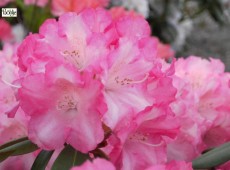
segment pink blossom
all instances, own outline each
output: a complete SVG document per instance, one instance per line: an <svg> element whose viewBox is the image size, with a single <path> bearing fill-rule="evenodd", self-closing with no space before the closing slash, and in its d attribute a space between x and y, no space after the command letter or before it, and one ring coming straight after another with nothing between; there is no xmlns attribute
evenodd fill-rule
<svg viewBox="0 0 230 170"><path fill-rule="evenodd" d="M9 23L5 20L4 19L0 19L0 41L6 42L4 41L10 41L13 37L11 27ZM1 7L1 3L0 5Z"/></svg>
<svg viewBox="0 0 230 170"><path fill-rule="evenodd" d="M17 70L18 71L15 52L16 52L17 46L18 45L12 45L7 43L3 46L3 50L0 53L0 90L1 88L0 95L0 144L2 144L11 140L26 136L27 134L27 122L28 120L23 112L20 108L17 112L18 106L18 102L16 96L16 94L18 86L14 84L15 80L17 80L18 78ZM17 113L15 117L15 115L16 111Z"/></svg>
<svg viewBox="0 0 230 170"><path fill-rule="evenodd" d="M99 111L100 103L103 104L103 99L100 94L101 88L100 82L99 82L86 73L81 75L73 66L60 64L53 62L46 65L46 74L40 73L26 77L22 82L22 87L19 91L20 103L24 111L31 116L29 124L29 137L34 143L38 144L41 148L50 150L59 148L63 146L65 142L70 144L79 151L86 152L92 150L102 141L104 134L100 118L101 116Z"/></svg>
<svg viewBox="0 0 230 170"><path fill-rule="evenodd" d="M110 12L113 18L113 20L123 20L127 17L135 19L143 17L143 16L136 12L132 10L129 11L122 7L114 7L110 9ZM164 44L160 42L158 38L153 36L154 37L150 37L153 38L157 39L158 43L157 48L157 56L160 58L164 59L168 59L174 57L175 53L174 55L175 52L174 52L169 44ZM135 28L135 25L131 25L133 26L129 26L129 31L130 29L131 28ZM142 29L145 30L147 30L146 27ZM143 25L144 27L144 24L140 24ZM125 30L127 29L122 29ZM135 23L137 23L136 21ZM153 48L152 46L151 48ZM130 20L129 21L130 23Z"/></svg>
<svg viewBox="0 0 230 170"><path fill-rule="evenodd" d="M219 170L228 170L230 167L230 162L229 161L220 166L215 169Z"/></svg>
<svg viewBox="0 0 230 170"><path fill-rule="evenodd" d="M2 89L2 90L0 94L0 104L1 102L0 110L2 113L6 113L10 117L14 117L15 113L16 113L19 106L18 101L16 98L17 89L20 87L18 80L18 73L17 60L16 51L18 46L17 44L13 45L7 43L3 45L3 49L0 53L0 85Z"/></svg>
<svg viewBox="0 0 230 170"><path fill-rule="evenodd" d="M155 105L148 108L141 112L135 117L127 117L121 121L114 131L115 136L111 136L108 141L112 148L104 152L109 152L110 160L115 164L118 169L133 170L143 169L155 164L163 163L167 162L166 147L167 142L171 139L175 138L178 130L178 124L172 114L170 117L171 113Z"/></svg>
<svg viewBox="0 0 230 170"><path fill-rule="evenodd" d="M28 120L22 110L19 110L14 118L9 118L3 113L0 114L0 143L1 145L12 140L13 140L27 136L27 122Z"/></svg>
<svg viewBox="0 0 230 170"><path fill-rule="evenodd" d="M230 96L228 82L230 78L229 73L224 73L224 65L219 60L213 59L207 60L192 56L186 59L179 59L175 64L175 69L174 86L178 89L177 100L172 104L172 108L175 113L181 120L181 126L180 133L177 139L168 145L169 160L175 159L191 161L193 159L206 149L219 145L229 140L229 109L228 101ZM180 147L180 152L177 151Z"/></svg>
<svg viewBox="0 0 230 170"><path fill-rule="evenodd" d="M31 34L24 41L18 49L21 84L19 91L20 106L30 118L28 135L31 140L43 149L51 150L61 148L66 142L79 151L86 153L96 148L99 143L104 139L104 132L101 124L105 124L111 130L113 135L108 140L108 146L104 149L116 166L123 169L140 169L149 167L150 165L167 162L166 145L177 136L179 126L169 106L175 100L176 90L172 84L173 65L168 67L163 60L157 57L157 51L158 39L150 37L150 28L147 22L141 17L126 16L113 21L111 15L103 9L88 9L78 13L67 13L61 16L58 21L52 19L47 21L41 26L38 34Z"/></svg>
<svg viewBox="0 0 230 170"><path fill-rule="evenodd" d="M143 38L149 38L151 32L150 27L147 21L142 18L144 17L136 17L124 16L126 17L122 17L116 22L115 23L116 29L119 36L120 37L127 37L132 39L139 40ZM130 29L127 29L128 28Z"/></svg>
<svg viewBox="0 0 230 170"><path fill-rule="evenodd" d="M144 57L144 55L141 55L141 51L136 44L128 40L122 39L119 43L119 48L113 51L109 57L113 62L111 66L108 65L109 68L104 68L105 71L103 79L106 91L104 93L108 107L108 111L104 118L105 123L111 128L114 128L119 121L124 116L130 113L130 110L135 110L136 113L142 110L148 106L152 104L144 98L145 92L139 86L147 79L149 71L153 68L153 62L148 62Z"/></svg>
<svg viewBox="0 0 230 170"><path fill-rule="evenodd" d="M115 38L114 50L113 48L108 56L108 61L103 64L103 68L102 81L105 87L104 95L106 102L108 106L108 110L104 117L104 121L109 127L113 129L119 121L128 115L132 113L136 114L152 104L151 98L149 101L146 97L146 90L145 83L149 76L150 72L154 66L154 60L156 60L156 51L157 43L156 39L151 39L149 26L145 20L141 17L134 18L127 16L115 21L115 27L117 34ZM133 28L128 30L127 29L128 27Z"/></svg>
<svg viewBox="0 0 230 170"><path fill-rule="evenodd" d="M192 165L191 163L181 162L183 161L179 162L173 161L171 162L163 165L155 165L146 169L147 170L193 170Z"/></svg>
<svg viewBox="0 0 230 170"><path fill-rule="evenodd" d="M112 163L104 159L98 158L94 159L92 162L88 161L84 162L83 165L82 165L78 167L74 167L70 170L115 170L115 168Z"/></svg>
<svg viewBox="0 0 230 170"><path fill-rule="evenodd" d="M111 22L111 19L105 11L100 9L96 10L88 9L90 10L84 10L81 14L77 15L76 13L68 13L60 17L58 22L53 19L47 20L40 28L40 33L31 35L26 38L20 47L18 52L19 58L19 64L21 71L31 73L44 72L46 63L50 60L54 59L62 61L66 63L70 63L75 66L79 70L83 70L90 65L97 67L96 69L100 66L96 61L103 59L107 54L106 43L107 38L104 32Z"/></svg>
<svg viewBox="0 0 230 170"><path fill-rule="evenodd" d="M87 8L94 8L107 6L108 2L108 0L83 0L85 1L77 0L52 0L52 5L51 9L53 14L57 16L59 16L67 12L76 12L78 13Z"/></svg>
<svg viewBox="0 0 230 170"><path fill-rule="evenodd" d="M18 46L17 44L11 45L13 44L7 43L5 43L1 52L0 50L0 76L1 80L5 82L6 83L10 84L14 82L14 81L18 79L18 69L19 71L17 64L17 57L16 53Z"/></svg>
<svg viewBox="0 0 230 170"><path fill-rule="evenodd" d="M60 17L59 21L53 20L48 20L42 25L38 34L28 36L21 45L18 51L19 57L20 76L22 81L22 87L19 91L20 104L23 109L31 118L29 124L29 138L41 147L45 149L56 149L62 147L65 142L71 144L74 148L83 152L87 152L96 148L97 144L103 140L104 135L101 118L106 111L107 107L103 100L102 91L103 87L98 75L101 71L100 64L101 60L106 58L108 51L107 37L105 31L112 21L107 12L101 9L88 9L79 14L73 13L68 13Z"/></svg>

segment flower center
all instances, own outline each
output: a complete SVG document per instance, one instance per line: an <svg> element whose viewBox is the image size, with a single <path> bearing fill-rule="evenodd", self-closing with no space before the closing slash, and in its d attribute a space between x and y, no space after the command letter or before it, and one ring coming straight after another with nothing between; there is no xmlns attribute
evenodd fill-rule
<svg viewBox="0 0 230 170"><path fill-rule="evenodd" d="M130 135L128 139L133 142L138 142L143 144L146 145L154 147L158 147L158 146L162 145L162 141L158 142L160 143L153 143L155 142L151 141L151 137L149 133L145 133L137 132L135 133L131 135Z"/></svg>
<svg viewBox="0 0 230 170"><path fill-rule="evenodd" d="M135 141L146 141L148 138L147 134L137 133L139 132L135 133L130 136L129 137L130 140Z"/></svg>
<svg viewBox="0 0 230 170"><path fill-rule="evenodd" d="M75 109L77 110L77 106L78 102L77 101L72 95L66 94L61 98L61 99L57 101L57 110L62 110L66 111L70 110Z"/></svg>
<svg viewBox="0 0 230 170"><path fill-rule="evenodd" d="M134 78L130 78L126 77L115 76L114 80L116 84L123 86L125 85L136 84L144 82L148 77L148 74L145 74L145 77L141 77L143 78L139 80L134 80Z"/></svg>
<svg viewBox="0 0 230 170"><path fill-rule="evenodd" d="M66 61L71 63L75 65L76 67L80 69L82 66L80 60L79 62L80 58L80 55L78 50L75 50L71 51L66 50L62 52L61 53Z"/></svg>

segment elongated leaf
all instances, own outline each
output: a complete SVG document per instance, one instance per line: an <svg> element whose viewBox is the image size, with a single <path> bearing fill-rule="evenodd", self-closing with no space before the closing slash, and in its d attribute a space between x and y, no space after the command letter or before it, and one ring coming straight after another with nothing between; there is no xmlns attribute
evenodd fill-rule
<svg viewBox="0 0 230 170"><path fill-rule="evenodd" d="M37 145L33 144L31 141L27 140L25 141L23 141L10 146L6 148L0 150L0 154L7 152L14 151L12 154L12 156L20 155L32 152L38 149Z"/></svg>
<svg viewBox="0 0 230 170"><path fill-rule="evenodd" d="M76 165L80 165L88 159L89 159L89 155L88 154L84 154L80 152L75 150L74 148L69 145L67 145L62 151L55 161L52 167L52 170L60 170L69 169L74 166Z"/></svg>
<svg viewBox="0 0 230 170"><path fill-rule="evenodd" d="M210 168L215 167L224 163L230 160L230 142L229 142L222 145L221 146L211 150L212 151L207 152L194 160L193 163L193 168L198 169Z"/></svg>
<svg viewBox="0 0 230 170"><path fill-rule="evenodd" d="M1 146L0 147L0 162L1 162L10 156L13 156L25 154L32 152L38 149L37 145L34 144L26 138L20 138L22 139L15 140L5 144Z"/></svg>
<svg viewBox="0 0 230 170"><path fill-rule="evenodd" d="M26 137L22 137L24 138L18 138L20 139L13 140L0 146L0 150L1 150L9 146L11 146L17 143L28 140L28 138Z"/></svg>
<svg viewBox="0 0 230 170"><path fill-rule="evenodd" d="M36 158L32 166L31 170L45 170L46 167L54 151L48 151L42 150Z"/></svg>
<svg viewBox="0 0 230 170"><path fill-rule="evenodd" d="M9 157L13 152L14 151L9 151L11 152L5 152L4 154L0 154L0 163Z"/></svg>

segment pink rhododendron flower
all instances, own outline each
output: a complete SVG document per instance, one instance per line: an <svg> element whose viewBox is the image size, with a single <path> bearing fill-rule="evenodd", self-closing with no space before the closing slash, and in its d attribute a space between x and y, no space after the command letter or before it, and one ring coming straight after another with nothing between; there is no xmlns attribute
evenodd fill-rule
<svg viewBox="0 0 230 170"><path fill-rule="evenodd" d="M108 0L83 0L85 1L77 0L52 0L52 5L51 9L53 14L57 16L59 16L67 12L76 12L78 13L87 8L91 8L104 7L108 5Z"/></svg>
<svg viewBox="0 0 230 170"><path fill-rule="evenodd" d="M64 143L68 143L78 150L85 153L95 149L104 138L103 123L114 133L109 140L110 149L105 149L117 167L125 169L135 169L144 168L157 163L163 163L167 162L166 144L176 137L179 124L171 121L174 117L169 107L170 103L175 100L176 89L172 86L172 80L171 76L173 67L163 68L164 61L156 56L158 39L150 37L150 29L148 23L141 17L126 16L114 21L109 13L101 9L87 9L78 14L74 13L66 13L57 20L47 20L41 27L38 34L29 35L18 49L21 84L19 91L20 106L30 118L28 130L29 138L41 148L50 150L62 147ZM146 156L149 158L140 163L139 159ZM169 90L167 94L163 94L165 90ZM136 157L134 153L138 153Z"/></svg>
<svg viewBox="0 0 230 170"><path fill-rule="evenodd" d="M44 74L40 73L26 77L22 82L22 87L19 91L21 106L27 114L31 116L29 124L29 138L41 147L50 150L59 148L63 146L65 142L70 144L78 150L83 152L87 152L94 149L102 140L104 136L101 121L101 116L99 111L100 103L103 99L100 93L101 87L100 83L92 77L86 73L82 75L69 65L65 65L54 63L50 63L46 65L47 72Z"/></svg>
<svg viewBox="0 0 230 170"><path fill-rule="evenodd" d="M175 100L176 89L172 85L172 79L173 67L166 67L163 60L156 56L158 39L150 37L150 28L147 22L141 17L124 16L114 21L109 13L102 9L87 9L78 14L74 13L67 13L61 16L58 21L54 20L47 20L41 27L38 34L29 35L23 42L18 50L21 84L19 91L20 106L30 118L29 125L29 138L41 148L50 150L62 147L64 143L68 143L78 150L85 153L95 149L104 138L104 132L102 128L103 123L114 133L108 142L111 147L104 148L117 167L125 169L135 169L144 168L157 163L163 163L167 162L166 144L176 137L179 124L171 121L174 116L169 107L170 103ZM147 156L149 158L140 163L139 159ZM142 141L142 137L147 140ZM163 93L167 90L167 94ZM136 157L134 153L138 153Z"/></svg>
<svg viewBox="0 0 230 170"><path fill-rule="evenodd" d="M164 165L155 165L146 169L147 170L193 170L192 165L191 163L181 162L183 161L179 162L173 161Z"/></svg>
<svg viewBox="0 0 230 170"><path fill-rule="evenodd" d="M17 90L20 86L18 81L17 83L18 77L18 71L16 51L18 46L17 44L13 45L7 43L3 46L3 50L0 53L0 83L2 90L0 94L0 103L2 103L0 106L0 111L3 113L7 113L9 117L14 117L15 113L16 113L19 106L15 95L16 95Z"/></svg>
<svg viewBox="0 0 230 170"><path fill-rule="evenodd" d="M109 156L111 160L116 166L118 169L133 170L143 169L155 164L164 163L167 161L166 150L166 145L170 138L175 138L177 134L178 128L178 124L173 116L168 112L162 108L158 107L154 105L140 113L135 117L123 119L115 129L114 132L115 136L111 136L109 139L109 144L111 144L111 148L105 152L109 152Z"/></svg>
<svg viewBox="0 0 230 170"><path fill-rule="evenodd" d="M12 140L20 138L27 136L27 123L28 119L25 116L24 112L21 110L19 110L14 118L8 118L5 114L1 112L0 117L0 145L1 145Z"/></svg>
<svg viewBox="0 0 230 170"><path fill-rule="evenodd" d="M74 167L70 170L115 170L115 168L112 163L104 159L98 158L94 159L92 162L88 161L84 162L83 165L82 165L78 167Z"/></svg>
<svg viewBox="0 0 230 170"><path fill-rule="evenodd" d="M43 7L47 4L49 0L24 0L24 3L27 5L36 5L42 7Z"/></svg>
<svg viewBox="0 0 230 170"><path fill-rule="evenodd" d="M16 96L16 94L18 86L14 85L14 81L18 79L18 73L17 75L18 69L16 59L16 55L15 53L18 45L11 45L6 43L3 47L3 49L0 53L0 87L1 91L0 92L0 144L2 144L11 140L26 136L27 134L27 119L25 116L24 112L20 109L17 111L18 108L18 102ZM18 112L17 113L15 117L14 116L16 112Z"/></svg>
<svg viewBox="0 0 230 170"><path fill-rule="evenodd" d="M104 94L106 99L106 103L108 104L108 111L104 118L105 123L111 128L115 127L118 122L125 116L131 113L130 111L133 110L137 113L142 110L148 106L152 104L144 98L145 92L138 86L141 84L147 79L148 73L152 68L154 63L148 62L140 52L141 52L137 45L132 43L131 41L126 40L122 40L119 44L119 48L114 51L110 56L114 61L113 65L109 68L105 69L106 70L105 77L105 86L106 90Z"/></svg>
<svg viewBox="0 0 230 170"><path fill-rule="evenodd" d="M97 72L100 73L99 61L105 58L108 50L106 47L107 39L105 30L111 22L110 18L106 12L100 9L96 10L89 9L78 15L75 13L68 13L60 17L58 22L54 20L47 20L40 29L40 34L31 35L24 41L19 49L19 64L21 71L20 75L22 78L22 87L19 91L20 104L25 112L31 116L29 127L29 138L34 142L43 148L50 149L60 148L65 142L69 143L77 149L83 152L87 152L96 148L97 144L103 140L104 134L102 127L101 116L106 112L106 105L103 105L102 86L101 82L97 80ZM95 22L91 22L94 18L98 18ZM52 103L50 97L52 95ZM36 103L40 103L38 106ZM55 42L56 46L53 45Z"/></svg>
<svg viewBox="0 0 230 170"><path fill-rule="evenodd" d="M29 128L29 138L43 148L50 149L60 148L65 142L69 143L77 149L83 152L87 152L93 149L102 141L104 134L102 127L101 117L107 108L103 104L102 92L102 86L99 80L98 82L96 73L100 70L98 62L106 57L108 49L106 49L106 35L105 30L111 22L110 18L106 12L100 9L96 10L89 9L78 15L75 13L68 13L60 17L59 21L51 20L47 20L41 28L39 35L31 35L24 41L19 49L19 62L21 70L22 82L22 87L19 91L20 103L22 107L31 117ZM54 130L58 131L59 136L54 133L47 139L47 133L52 132ZM50 118L53 121L45 126L46 122L50 122ZM57 41L59 45L53 46ZM82 70L86 74L81 75ZM53 96L51 104L50 96ZM63 114L70 111L70 114ZM99 19L92 22L95 18ZM89 91L92 95L88 96ZM102 108L99 108L101 102Z"/></svg>
<svg viewBox="0 0 230 170"><path fill-rule="evenodd" d="M230 95L228 84L230 77L229 73L224 73L224 69L223 65L219 60L211 59L210 61L196 57L190 57L187 59L179 59L175 64L175 70L174 85L178 90L177 99L172 106L173 110L180 119L182 119L181 132L175 141L168 145L169 159L174 159L191 161L193 159L206 149L217 146L229 140L229 109L228 103ZM180 147L180 152L177 151Z"/></svg>
<svg viewBox="0 0 230 170"><path fill-rule="evenodd" d="M144 17L138 13L135 13L137 12L130 10L132 11L129 11L122 7L114 7L110 9L110 12L114 20L118 20L126 17L127 16L135 18L142 17ZM157 41L159 41L157 47L157 56L160 58L164 59L168 59L174 57L175 53L171 47L170 45L161 43L159 40ZM155 38L154 39L159 39L157 38L153 37ZM130 28L132 28L131 25ZM153 46L150 47L153 48ZM145 30L147 30L146 28Z"/></svg>
<svg viewBox="0 0 230 170"><path fill-rule="evenodd" d="M1 88L0 95L0 145L13 140L24 137L28 135L27 130L28 118L20 108L18 110L18 102L16 97L16 93L19 86L15 82L18 78L18 74L17 59L16 52L18 45L13 45L6 43L3 47L3 51L0 51L0 90ZM32 153L27 155L12 157L1 163L0 168L2 170L6 170L10 169L15 170L29 170L35 158Z"/></svg>
<svg viewBox="0 0 230 170"><path fill-rule="evenodd" d="M11 27L9 23L5 20L4 19L0 19L0 41L6 42L4 41L10 41L13 37Z"/></svg>
<svg viewBox="0 0 230 170"><path fill-rule="evenodd" d="M0 51L0 76L1 80L5 82L6 83L10 84L14 81L18 79L18 69L19 71L17 64L17 58L16 53L18 46L17 44L14 45L7 43L5 45L4 43L3 49L4 50Z"/></svg>
<svg viewBox="0 0 230 170"><path fill-rule="evenodd" d="M103 56L106 56L107 52L106 45L106 33L104 33L105 30L111 22L110 18L106 12L100 9L94 10L89 9L85 11L78 15L75 13L68 13L64 15L59 18L59 22L53 19L47 20L40 28L40 34L36 36L36 34L28 36L22 44L19 49L19 65L22 71L25 72L35 73L38 72L44 72L45 64L50 60L54 59L69 63L75 66L79 70L83 70L92 64L96 67L98 67L98 63L96 61L103 59ZM95 22L91 22L96 18ZM54 47L53 44L57 44Z"/></svg>
<svg viewBox="0 0 230 170"><path fill-rule="evenodd" d="M106 91L105 89L104 93L107 105L108 105L108 110L104 117L104 121L109 127L113 129L119 121L128 115L132 113L136 114L140 111L144 109L148 106L152 105L152 99L148 99L145 97L147 92L145 85L145 83L149 76L150 72L154 66L154 60L157 60L155 54L156 54L157 40L150 38L150 29L146 21L141 17L134 17L125 16L119 20L115 20L115 29L118 34L115 40L117 48L111 51L109 58L109 63L104 65L103 74L102 80L105 86ZM130 27L129 31L125 28Z"/></svg>
<svg viewBox="0 0 230 170"><path fill-rule="evenodd" d="M219 170L228 170L230 167L230 162L229 161L220 166L215 169Z"/></svg>

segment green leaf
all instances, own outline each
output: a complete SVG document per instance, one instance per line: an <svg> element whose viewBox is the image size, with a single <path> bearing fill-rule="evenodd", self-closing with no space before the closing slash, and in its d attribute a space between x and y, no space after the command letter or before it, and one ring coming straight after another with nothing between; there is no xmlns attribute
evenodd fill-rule
<svg viewBox="0 0 230 170"><path fill-rule="evenodd" d="M46 167L54 151L48 151L42 150L36 158L32 166L31 170L45 170Z"/></svg>
<svg viewBox="0 0 230 170"><path fill-rule="evenodd" d="M5 152L4 154L0 154L0 163L6 159L10 156L12 155L13 151L8 151L10 152Z"/></svg>
<svg viewBox="0 0 230 170"><path fill-rule="evenodd" d="M24 138L18 138L20 139L13 140L0 146L0 150L1 150L8 147L13 145L22 141L25 141L29 139L26 137L22 137Z"/></svg>
<svg viewBox="0 0 230 170"><path fill-rule="evenodd" d="M222 145L221 146L211 150L212 151L207 152L194 160L193 161L193 168L198 169L210 168L218 166L230 160L230 142L229 142Z"/></svg>
<svg viewBox="0 0 230 170"><path fill-rule="evenodd" d="M23 1L21 0L16 0L15 2L18 7L22 9L26 8L25 7L25 5Z"/></svg>
<svg viewBox="0 0 230 170"><path fill-rule="evenodd" d="M26 154L34 151L38 149L37 145L33 144L32 142L27 139L29 138L20 138L22 139L15 140L5 144L1 146L0 147L0 162L1 162L10 156L13 156Z"/></svg>
<svg viewBox="0 0 230 170"><path fill-rule="evenodd" d="M76 165L80 165L88 159L89 159L89 155L88 154L84 154L80 152L75 150L74 148L69 145L67 145L62 151L57 158L54 163L52 167L52 170L60 170L69 169L74 166Z"/></svg>
<svg viewBox="0 0 230 170"><path fill-rule="evenodd" d="M30 31L36 33L34 32L38 32L39 28L44 21L49 18L53 18L52 14L50 12L50 8L47 7L43 8L33 5L27 5L23 10L23 17L24 23L28 30L30 33Z"/></svg>

